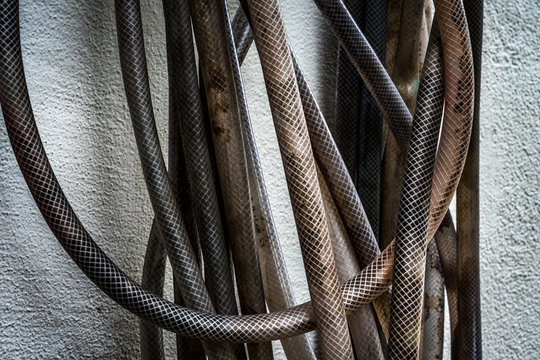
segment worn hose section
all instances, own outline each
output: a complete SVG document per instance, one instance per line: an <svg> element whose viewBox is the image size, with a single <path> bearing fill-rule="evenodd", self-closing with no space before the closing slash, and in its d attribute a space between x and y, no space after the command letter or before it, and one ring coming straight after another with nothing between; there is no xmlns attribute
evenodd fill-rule
<svg viewBox="0 0 540 360"><path fill-rule="evenodd" d="M322 174L318 172L321 189L322 198L324 203L333 251L336 259L336 265L339 279L341 283L344 283L350 278L359 273L361 270L343 224L339 213L324 180ZM372 306L366 306L353 313L348 314L347 318L356 356L359 359L385 359L384 350L386 347L386 343L382 344L378 332L378 325L375 319Z"/></svg>
<svg viewBox="0 0 540 360"><path fill-rule="evenodd" d="M313 307L317 320L322 354L327 359L353 359L353 355L342 300L339 293L339 284L332 250L312 151L304 114L295 76L295 72L286 37L280 6L277 0L262 1L248 1L248 13L260 59L277 135L297 229Z"/></svg>
<svg viewBox="0 0 540 360"><path fill-rule="evenodd" d="M323 116L299 67L291 50L298 85L307 125L315 158L331 194L335 200L343 221L347 225L348 236L353 239L352 244L357 261L363 266L367 264L380 253L375 237L351 178L335 144ZM385 301L389 296L383 296L376 299L376 307L379 320L384 332L387 333L388 316ZM355 349L368 341L360 343L356 341ZM356 336L363 336L362 332L359 330L355 332ZM366 327L365 331L370 331L370 327ZM364 337L369 338L370 334Z"/></svg>
<svg viewBox="0 0 540 360"><path fill-rule="evenodd" d="M421 352L423 360L434 360L443 358L444 332L444 317L445 309L444 286L445 286L443 273L436 242L433 238L429 243L427 248L425 278L424 305L423 312L422 341Z"/></svg>
<svg viewBox="0 0 540 360"><path fill-rule="evenodd" d="M292 54L298 86L314 154L319 165L326 175L327 181L331 183L332 193L338 200L345 218L350 226L350 231L357 241L356 253L360 255L366 264L375 258L379 252L375 238L371 231L360 200L345 166L324 119L295 59ZM235 21L237 32L245 40L238 43L239 57L241 61L250 46L251 36L247 22L244 23L243 31L241 25L240 9L234 20ZM361 336L361 331L357 331L357 335ZM369 340L362 343L367 344ZM355 342L355 347L359 346Z"/></svg>
<svg viewBox="0 0 540 360"><path fill-rule="evenodd" d="M427 240L431 238L434 234L443 217L448 209L449 201L458 184L467 152L472 122L474 91L473 64L468 31L462 3L458 0L436 0L435 6L444 52L445 84L445 109L443 126L438 154L435 165L431 207ZM418 357L418 330L414 320L417 316L416 307L406 312L407 307L396 304L396 312L405 312L397 317L405 321L391 321L391 325L396 323L396 330L391 332L390 355L400 359L409 356ZM404 248L403 255L425 254L425 244L411 244L408 250ZM394 277L394 294L397 293L398 280L401 276L399 274ZM445 185L439 182L443 174L450 174ZM396 266L395 273L398 272L400 260L396 249ZM422 263L421 271L423 272L423 255L417 255L416 260ZM440 201L432 201L442 194L445 194ZM392 309L394 307L394 295ZM412 258L411 263L415 264Z"/></svg>
<svg viewBox="0 0 540 360"><path fill-rule="evenodd" d="M403 0L400 25L395 61L391 75L392 79L410 112L414 112L421 72L418 65L420 57L424 58L420 53L420 36L424 11L424 0ZM383 247L395 238L397 229L397 219L407 151L407 144L390 134L385 145L383 167L381 225L381 233L380 242Z"/></svg>
<svg viewBox="0 0 540 360"><path fill-rule="evenodd" d="M206 138L201 103L200 99L190 17L187 1L183 0L177 1L165 0L164 5L167 34L167 44L171 44L170 57L171 74L170 78L176 84L170 84L178 87L175 101L180 110L179 122L184 149L188 174L193 196L193 200L199 236L204 259L205 273L205 279L211 299L217 313L234 315L238 313L223 227L217 201L217 197L212 172L208 143Z"/></svg>
<svg viewBox="0 0 540 360"><path fill-rule="evenodd" d="M212 195L200 192L201 184L205 190L209 188L205 179L211 172L196 173L189 182L186 178L200 168L211 170L209 166L204 166L205 154L200 154L207 146L194 147L193 143L197 144L197 136L181 138L181 122L184 121L183 128L192 130L190 122L202 121L193 51L193 41L191 35L191 22L186 2L165 0L163 4L167 42L167 57L169 80L169 164L168 169L170 181L176 193L186 225L197 226L205 240L204 246L206 277L205 281L209 288L210 295L218 313L236 314L236 308L230 271L226 254L221 225L215 225L215 215L205 201L212 200ZM141 320L140 333L141 359L164 359L162 343L161 330L153 325ZM143 285L150 284L154 275L158 284L163 288L164 265L159 267L152 266L152 254L157 252L156 248L162 246L153 232L149 241L143 274ZM195 343L194 339L182 339L177 335L176 345L178 359L187 354L194 359L206 358L199 342ZM191 197L187 198L184 193L190 188L194 191L194 213L191 208L183 209L183 202L191 201ZM200 249L193 244L192 231L187 227L188 233L194 249ZM175 281L174 297L179 296L178 281ZM212 238L213 233L217 239L221 233L221 244ZM196 216L197 220L186 218L186 215ZM201 201L203 205L202 218L200 209ZM198 134L195 125L193 133ZM206 149L206 159L208 154Z"/></svg>
<svg viewBox="0 0 540 360"><path fill-rule="evenodd" d="M471 37L472 53L474 64L475 88L474 119L470 145L461 182L458 188L456 197L457 237L458 300L457 356L458 359L482 359L481 332L481 315L479 245L479 124L481 72L483 0L463 0Z"/></svg>
<svg viewBox="0 0 540 360"><path fill-rule="evenodd" d="M349 237L352 241L356 255L362 266L368 265L380 252L375 236L372 230L355 187L321 112L306 81L291 49L297 82L314 155L326 181L347 229ZM244 26L242 30L240 12L235 18L237 33L241 34L243 41L239 43L239 60L243 59L249 48L252 39L248 22L243 22ZM389 308L389 294L376 298L375 306L383 332L388 336Z"/></svg>
<svg viewBox="0 0 540 360"><path fill-rule="evenodd" d="M166 329L186 336L215 341L238 342L265 341L296 335L311 330L315 327L314 316L308 303L284 311L266 314L240 316L220 315L205 313L178 306L141 288L121 271L95 243L79 221L57 182L43 149L32 112L22 65L18 19L18 1L9 1L0 4L0 101L8 133L15 155L28 186L42 214L52 231L66 251L90 279L109 296L129 311ZM393 242L380 255L356 276L345 283L341 288L343 303L346 311L354 311L370 302L388 289L391 283L394 246ZM448 207L453 188L444 186L445 179L459 178L462 157L456 156L468 148L467 121L459 126L459 122L453 124L459 135L454 146L446 145L447 151L442 156L449 163L457 161L453 168L459 169L455 173L435 172L435 178L447 192L437 191L432 194L432 208L440 209ZM429 234L434 234L446 210L437 212L430 219Z"/></svg>
<svg viewBox="0 0 540 360"><path fill-rule="evenodd" d="M236 96L233 74L228 45L231 40L227 37L226 12L225 3L219 0L197 1L190 3L205 89L207 95L212 134L214 143L221 188L225 207L225 212L237 283L242 314L258 314L266 312L263 288L253 221L247 163L242 135L240 112ZM247 345L251 359L273 359L271 343L252 343Z"/></svg>
<svg viewBox="0 0 540 360"><path fill-rule="evenodd" d="M380 252L374 235L351 177L336 145L321 111L299 67L294 55L291 51L298 87L314 156L327 183L331 193L341 214L357 255L362 266L368 265ZM244 35L245 39L239 49L239 60L246 53L252 39L247 28ZM245 29L250 25L246 22Z"/></svg>
<svg viewBox="0 0 540 360"><path fill-rule="evenodd" d="M168 167L169 179L181 211L189 238L199 265L200 263L200 246L192 203L192 198L189 190L193 185L193 181L189 182L187 178L186 159L180 134L180 123L182 116L186 113L182 107L182 91L186 82L181 79L185 78L171 65L180 60L179 52L179 30L183 26L175 20L186 21L182 16L182 3L167 0L163 2L167 39L167 44L169 83L169 150ZM143 269L142 286L161 296L163 292L163 287L166 253L158 237L156 224L153 223L148 245ZM164 359L162 330L152 324L141 320L140 329L140 346L142 359ZM199 342L192 339L180 339L177 335L177 358L182 358L184 347L190 345L192 350L190 356L194 359L204 357L204 353ZM177 281L175 283L174 295L180 303L181 296ZM191 31L189 12L186 24Z"/></svg>
<svg viewBox="0 0 540 360"><path fill-rule="evenodd" d="M204 258L205 278L211 299L217 313L234 315L238 314L228 253L225 242L224 232L218 205L215 184L212 175L212 166L210 162L209 146L206 137L198 84L189 8L187 0L176 1L164 0L164 10L169 60L169 75L170 88L175 89L176 96L173 100L180 113L178 117L178 125L181 131L174 135L183 139L187 169L194 198L194 205L201 246ZM244 350L240 348L237 353L241 354Z"/></svg>
<svg viewBox="0 0 540 360"><path fill-rule="evenodd" d="M245 153L246 153L253 212L262 278L266 302L270 311L276 311L283 310L296 305L292 285L288 275L284 258L281 248L270 205L248 108L240 69L240 65L243 61L252 42L253 38L249 23L241 7L236 12L232 25L226 20L226 32L239 109ZM311 343L306 335L301 335L295 337L280 339L287 358L302 360L316 359ZM228 19L228 11L225 15Z"/></svg>
<svg viewBox="0 0 540 360"><path fill-rule="evenodd" d="M444 76L440 40L434 32L426 59L426 68L423 72L413 124L410 144L407 158L399 210L393 280L390 326L389 359L417 359L419 355L424 289L425 256L427 243L432 178L443 107L444 93Z"/></svg>
<svg viewBox="0 0 540 360"><path fill-rule="evenodd" d="M118 38L122 71L127 98L144 174L152 205L156 216L159 232L166 246L169 259L184 301L187 306L202 311L214 311L213 307L191 247L188 241L188 237L166 172L153 114L146 64L142 26L139 4L138 0L117 0L115 4ZM210 358L231 358L232 352L226 345L204 343L205 351Z"/></svg>

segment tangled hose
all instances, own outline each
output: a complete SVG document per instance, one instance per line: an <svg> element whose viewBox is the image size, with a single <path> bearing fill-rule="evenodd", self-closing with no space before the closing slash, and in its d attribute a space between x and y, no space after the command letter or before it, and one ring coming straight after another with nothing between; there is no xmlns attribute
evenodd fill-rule
<svg viewBox="0 0 540 360"><path fill-rule="evenodd" d="M310 141L295 71L286 41L277 3L271 2L272 8L250 1L248 7L262 61L297 221L313 302L277 312L264 315L264 309L253 315L212 314L214 308L189 241L159 149L149 95L138 2L118 0L117 5L117 19L124 79L137 140L152 204L156 215L156 227L163 241L177 279L181 282L182 296L189 309L171 303L140 287L115 266L94 242L77 218L56 180L41 143L32 112L21 58L17 0L0 4L0 101L11 143L26 181L38 206L49 226L67 252L91 280L114 300L146 321L185 336L202 339L207 355L212 358L234 358L231 346L214 342L261 342L300 334L317 326L321 332L323 354L329 358L352 358L344 311L353 311L371 302L391 285L395 246L393 242L382 253L375 246L372 254L362 259L366 266L339 288L333 255L311 147L316 148L315 142ZM470 136L473 102L472 59L464 13L460 1L436 1L436 8L443 46L445 77L445 109L441 140L434 167L429 217L424 238L429 240L434 234L447 211L461 174ZM370 58L369 64L356 63L383 112L390 118L399 139L406 141L411 130L400 99L390 84L381 85L369 69L381 70L380 61ZM408 343L406 329L391 331L390 355L401 354L401 343ZM402 254L412 251L398 236L395 282L399 283ZM368 47L347 43L348 35L343 38L349 46L348 54L354 59L370 53ZM411 188L422 187L414 195L430 193L421 186L430 185L430 173L410 181ZM332 6L340 3L317 1L326 14L331 14ZM424 225L411 220L404 220L403 228L411 226L418 230ZM370 237L357 239L357 244L372 245ZM335 197L336 205L346 225L348 220ZM410 147L423 146L413 136ZM418 101L435 101L432 93ZM271 32L276 30L281 40L276 42ZM425 250L425 240L413 246ZM327 168L327 175L335 170L335 166ZM369 232L365 227L356 231ZM348 224L347 231L354 227Z"/></svg>

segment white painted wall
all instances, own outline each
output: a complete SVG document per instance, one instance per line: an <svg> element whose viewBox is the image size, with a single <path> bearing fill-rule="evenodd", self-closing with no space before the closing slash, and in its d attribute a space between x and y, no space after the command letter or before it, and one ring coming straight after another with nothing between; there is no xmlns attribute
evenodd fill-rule
<svg viewBox="0 0 540 360"><path fill-rule="evenodd" d="M95 239L128 274L139 280L152 214L143 180L122 86L116 42L113 1L72 2L57 0L46 2L22 2L20 15L24 59L31 98L41 135L56 174L78 215ZM540 281L534 269L538 266L539 178L537 167L540 160L538 121L540 39L538 29L540 6L534 2L493 0L486 3L482 101L481 200L481 233L484 347L485 359L535 359L539 357ZM53 237L35 206L14 159L4 127L0 127L0 358L5 359L129 359L138 357L138 323L136 317L121 309L94 287L71 261ZM262 157L271 199L289 270L300 302L308 299L303 271L280 161L256 52L252 50L243 68L251 112ZM290 40L324 113L332 120L335 42L314 5L303 0L289 0L282 4ZM159 2L142 0L145 34L155 112L162 139L166 139L167 100L165 50L163 21Z"/></svg>

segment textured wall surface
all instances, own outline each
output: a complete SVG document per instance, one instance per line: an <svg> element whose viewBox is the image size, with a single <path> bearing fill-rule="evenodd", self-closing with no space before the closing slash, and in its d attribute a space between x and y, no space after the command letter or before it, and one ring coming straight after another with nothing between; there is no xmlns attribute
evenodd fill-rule
<svg viewBox="0 0 540 360"><path fill-rule="evenodd" d="M31 98L40 131L53 167L76 212L95 239L128 274L139 280L152 214L143 179L123 91L116 43L113 1L72 2L58 0L46 2L24 2L21 6L21 25L24 59ZM481 138L481 231L484 353L486 359L539 359L540 281L535 269L539 264L539 144L539 30L540 6L534 2L494 0L486 3ZM51 234L35 206L14 159L4 127L0 128L0 359L138 359L138 323L136 318L106 298L71 261ZM250 107L274 211L289 270L299 302L307 300L308 295L282 169L256 51L252 49L243 68ZM290 41L329 121L334 97L335 41L314 6L301 0L290 0L282 3ZM143 0L142 6L155 112L162 139L166 139L167 97L164 28L160 2ZM172 355L171 341L167 347Z"/></svg>

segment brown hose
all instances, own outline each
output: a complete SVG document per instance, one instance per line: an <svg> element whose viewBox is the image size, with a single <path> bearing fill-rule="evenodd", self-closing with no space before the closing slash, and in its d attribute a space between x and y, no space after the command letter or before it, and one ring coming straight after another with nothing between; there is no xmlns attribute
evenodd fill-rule
<svg viewBox="0 0 540 360"><path fill-rule="evenodd" d="M9 2L0 6L0 14L3 26L0 38L1 63L0 72L0 99L4 116L12 144L26 180L42 213L56 236L85 273L110 296L125 307L146 319L166 328L187 336L224 341L261 341L300 333L314 326L309 310L305 305L279 313L240 317L205 314L179 307L165 301L142 290L119 270L114 265L96 245L78 221L63 194L48 163L35 126L24 80L18 34L17 2ZM457 79L468 80L467 76L447 77L447 109L440 149L436 166L432 207L428 235L433 235L447 209L461 171L461 163L468 144L468 133L467 114L469 101L472 95L457 88ZM393 243L357 276L346 283L342 290L345 307L351 310L369 302L389 287L392 269ZM444 36L443 24L446 19L439 19L444 42L453 38ZM456 76L460 71L469 69L453 69ZM451 121L446 121L447 113L451 113ZM452 66L452 54L447 60ZM442 11L438 8L438 18ZM464 64L469 60L463 57Z"/></svg>
<svg viewBox="0 0 540 360"><path fill-rule="evenodd" d="M266 312L260 267L254 229L247 164L240 122L240 114L237 101L226 33L225 4L214 0L197 1L190 1L195 36L197 41L204 84L207 96L209 113L221 188L224 200L229 240L232 252L242 314L257 314ZM248 352L252 359L273 359L271 343L259 344L248 344Z"/></svg>
<svg viewBox="0 0 540 360"><path fill-rule="evenodd" d="M336 265L340 282L343 283L348 279L359 273L361 269L356 258L354 250L349 240L347 233L333 199L332 198L322 174L318 171L322 196L326 211L333 251L336 259ZM376 317L372 306L366 306L347 316L355 352L358 359L384 359L385 355L386 343L381 344L381 339L384 339L384 334L381 338L378 331L379 327L376 321Z"/></svg>
<svg viewBox="0 0 540 360"><path fill-rule="evenodd" d="M438 252L436 243L433 238L429 243L427 248L425 278L424 300L422 333L423 335L421 345L421 355L423 360L431 360L442 359L443 355L444 333L444 315L445 309L444 286L444 280L441 263Z"/></svg>
<svg viewBox="0 0 540 360"><path fill-rule="evenodd" d="M239 66L243 61L253 40L252 33L247 18L240 6L233 20L232 29L228 28L226 33L228 42L232 68L238 102L245 151L247 159L249 182L251 191L253 214L255 225L255 234L257 241L264 292L267 305L270 311L276 311L283 310L296 305L291 282L288 275L284 258L281 248L270 205L251 121ZM287 357L300 360L315 360L315 353L306 334L294 337L281 339L281 343Z"/></svg>
<svg viewBox="0 0 540 360"><path fill-rule="evenodd" d="M413 122L412 134L407 158L399 210L392 294L389 347L390 359L419 359L424 289L425 256L428 236L428 224L433 169L436 157L437 143L442 115L442 107L444 98L443 71L440 41L436 30L431 35L425 68L420 85L418 99Z"/></svg>
<svg viewBox="0 0 540 360"><path fill-rule="evenodd" d="M265 2L255 1L248 1L248 9L255 41L260 58L281 153L296 223L314 311L317 318L322 355L327 359L353 359L343 304L339 295L339 284L324 211L306 124L291 58L278 2L270 0Z"/></svg>

